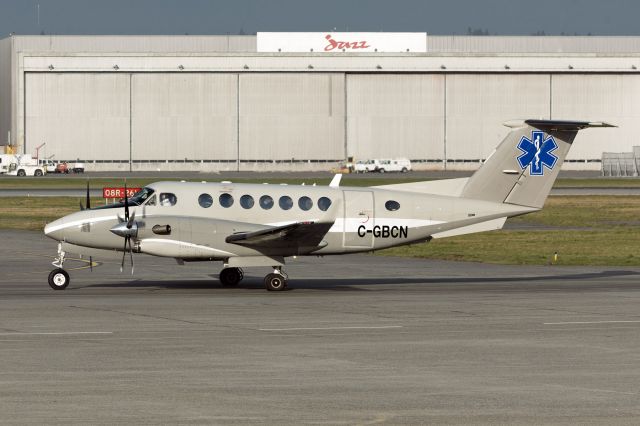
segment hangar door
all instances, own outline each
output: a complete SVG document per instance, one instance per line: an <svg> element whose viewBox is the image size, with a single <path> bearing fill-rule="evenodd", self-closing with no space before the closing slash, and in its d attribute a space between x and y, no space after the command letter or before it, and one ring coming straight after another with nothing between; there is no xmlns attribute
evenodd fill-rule
<svg viewBox="0 0 640 426"><path fill-rule="evenodd" d="M347 147L348 155L357 159L405 157L414 160L424 159L439 160L444 159L444 76L433 74L347 74Z"/></svg>
<svg viewBox="0 0 640 426"><path fill-rule="evenodd" d="M36 146L46 142L40 153L41 157L55 155L55 159L64 160L85 159L98 159L129 160L129 89L129 74L67 73L27 73L25 77L25 140L26 152L33 154Z"/></svg>

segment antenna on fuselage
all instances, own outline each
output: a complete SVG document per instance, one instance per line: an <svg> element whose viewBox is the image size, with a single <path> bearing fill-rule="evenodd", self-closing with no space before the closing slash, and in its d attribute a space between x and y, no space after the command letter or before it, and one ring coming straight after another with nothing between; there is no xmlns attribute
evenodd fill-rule
<svg viewBox="0 0 640 426"><path fill-rule="evenodd" d="M336 174L331 181L329 185L329 187L339 187L342 178L342 174Z"/></svg>

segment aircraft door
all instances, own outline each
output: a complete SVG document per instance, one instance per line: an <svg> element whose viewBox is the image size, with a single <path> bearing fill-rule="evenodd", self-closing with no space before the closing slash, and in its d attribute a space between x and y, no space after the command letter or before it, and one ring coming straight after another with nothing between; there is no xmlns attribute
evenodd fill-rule
<svg viewBox="0 0 640 426"><path fill-rule="evenodd" d="M374 242L373 238L374 214L374 197L372 191L343 190L344 202L344 219L343 242L344 247L361 248L372 248Z"/></svg>

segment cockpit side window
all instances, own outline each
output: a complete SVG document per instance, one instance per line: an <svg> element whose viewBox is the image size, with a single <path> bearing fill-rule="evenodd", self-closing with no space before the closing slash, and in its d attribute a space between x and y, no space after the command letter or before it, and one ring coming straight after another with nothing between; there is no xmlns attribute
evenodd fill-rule
<svg viewBox="0 0 640 426"><path fill-rule="evenodd" d="M171 193L161 193L159 198L160 200L160 205L163 206L172 206L176 205L177 201L177 198L175 194Z"/></svg>
<svg viewBox="0 0 640 426"><path fill-rule="evenodd" d="M146 204L148 206L155 206L156 204L156 196L154 193L152 196L148 198L148 200Z"/></svg>

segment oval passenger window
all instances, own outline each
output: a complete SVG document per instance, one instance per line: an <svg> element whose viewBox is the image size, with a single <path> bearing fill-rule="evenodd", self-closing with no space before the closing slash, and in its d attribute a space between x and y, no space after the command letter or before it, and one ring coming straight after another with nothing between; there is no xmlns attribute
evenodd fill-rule
<svg viewBox="0 0 640 426"><path fill-rule="evenodd" d="M232 206L234 202L233 196L232 195L227 193L224 193L219 196L219 202L222 207L228 208Z"/></svg>
<svg viewBox="0 0 640 426"><path fill-rule="evenodd" d="M281 196L279 200L279 206L284 210L288 210L292 208L293 204L293 203L292 199L288 196Z"/></svg>
<svg viewBox="0 0 640 426"><path fill-rule="evenodd" d="M204 208L210 208L213 203L213 199L211 195L209 194L204 193L199 196L198 201L199 205Z"/></svg>
<svg viewBox="0 0 640 426"><path fill-rule="evenodd" d="M259 201L260 205L263 209L268 210L272 208L274 204L273 198L267 195L262 195L264 196L261 196Z"/></svg>
<svg viewBox="0 0 640 426"><path fill-rule="evenodd" d="M395 211L399 210L400 206L400 205L397 201L391 200L390 200L385 203L385 208L390 211Z"/></svg>
<svg viewBox="0 0 640 426"><path fill-rule="evenodd" d="M240 199L240 205L245 209L249 209L253 207L254 205L254 200L252 196L250 195L243 195Z"/></svg>
<svg viewBox="0 0 640 426"><path fill-rule="evenodd" d="M332 203L330 199L326 197L322 197L318 199L318 204L317 202L318 208L322 211L327 211L331 205L331 203Z"/></svg>
<svg viewBox="0 0 640 426"><path fill-rule="evenodd" d="M300 209L307 211L311 209L313 206L313 202L309 197L305 196L299 198L298 203Z"/></svg>

